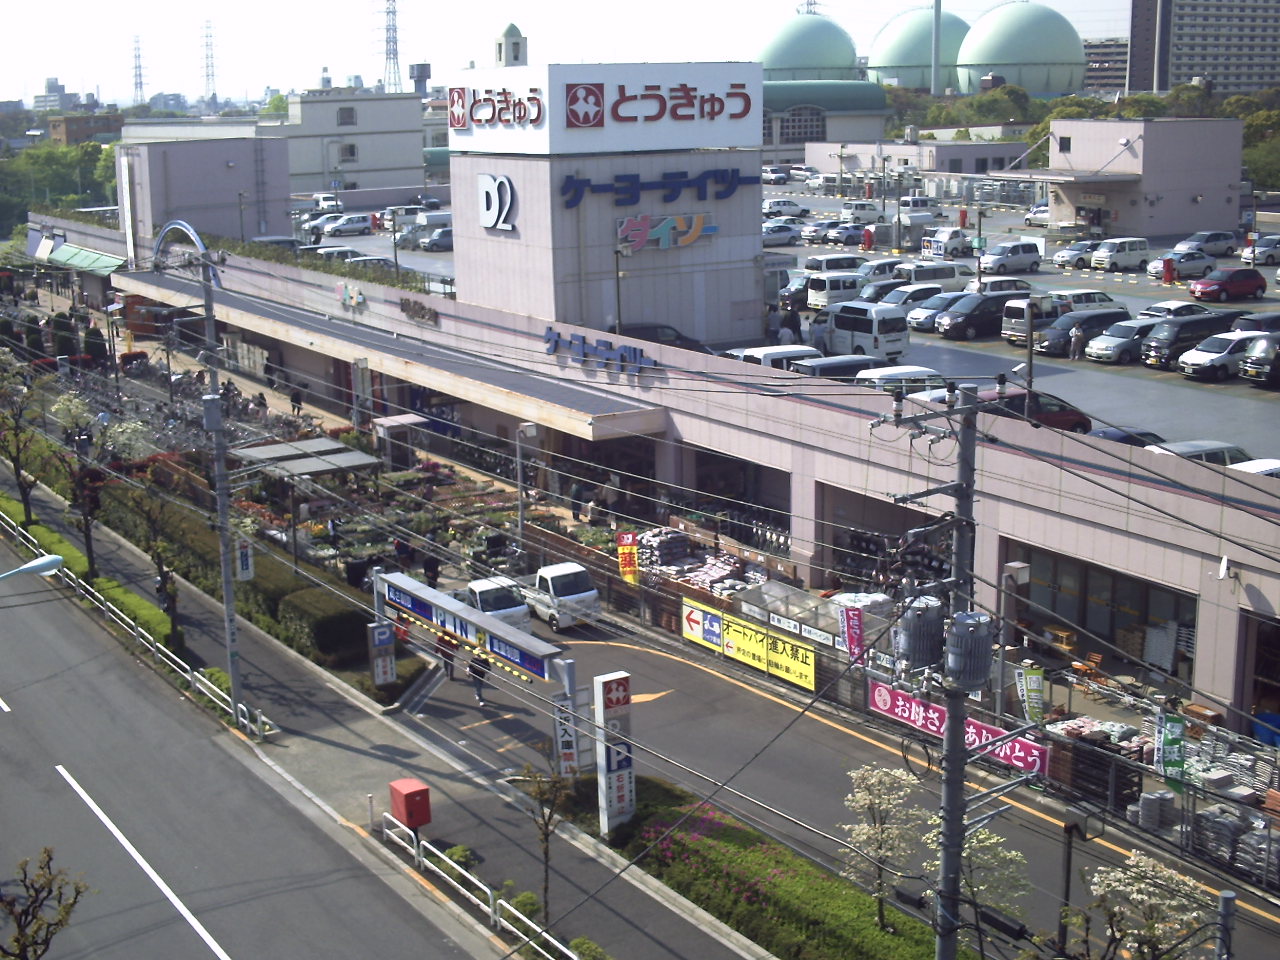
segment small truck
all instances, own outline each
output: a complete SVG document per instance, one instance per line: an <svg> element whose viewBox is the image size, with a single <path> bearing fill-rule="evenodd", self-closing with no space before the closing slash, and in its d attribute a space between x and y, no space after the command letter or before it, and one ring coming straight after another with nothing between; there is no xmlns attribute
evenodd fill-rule
<svg viewBox="0 0 1280 960"><path fill-rule="evenodd" d="M452 592L454 599L519 629L528 632L531 620L530 609L517 582L509 577L495 576L470 581L465 588L458 589Z"/></svg>
<svg viewBox="0 0 1280 960"><path fill-rule="evenodd" d="M933 234L924 238L921 245L921 253L940 258L961 256L966 257L971 256L973 252L972 241L964 231L955 227L940 227Z"/></svg>
<svg viewBox="0 0 1280 960"><path fill-rule="evenodd" d="M536 616L545 621L553 632L581 623L586 623L598 619L601 609L599 594L591 582L589 573L581 564L574 562L564 562L541 567L535 574L516 578L524 598Z"/></svg>

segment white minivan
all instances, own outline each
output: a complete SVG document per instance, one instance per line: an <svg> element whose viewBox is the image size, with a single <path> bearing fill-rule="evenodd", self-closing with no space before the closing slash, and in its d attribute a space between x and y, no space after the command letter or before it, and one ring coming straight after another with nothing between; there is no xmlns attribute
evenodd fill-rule
<svg viewBox="0 0 1280 960"><path fill-rule="evenodd" d="M839 270L814 273L808 279L806 303L811 310L819 310L833 304L857 299L859 291L868 279L863 275L851 270Z"/></svg>
<svg viewBox="0 0 1280 960"><path fill-rule="evenodd" d="M850 223L871 223L876 222L881 223L885 222L885 217L879 206L873 202L865 200L849 200L842 202L840 217L842 221Z"/></svg>
<svg viewBox="0 0 1280 960"><path fill-rule="evenodd" d="M915 213L928 213L936 218L944 216L941 207L936 198L924 196L912 196L899 198L899 204L898 215L903 215Z"/></svg>
<svg viewBox="0 0 1280 960"><path fill-rule="evenodd" d="M822 353L814 347L795 345L778 345L743 348L733 348L724 352L723 357L774 369L787 370L791 361L822 357Z"/></svg>
<svg viewBox="0 0 1280 960"><path fill-rule="evenodd" d="M1092 255L1091 264L1093 269L1115 272L1125 270L1145 271L1150 258L1148 241L1144 238L1124 237L1104 240Z"/></svg>
<svg viewBox="0 0 1280 960"><path fill-rule="evenodd" d="M935 369L919 366L893 366L861 371L855 378L855 384L869 387L891 393L901 390L907 394L946 387L946 379Z"/></svg>
<svg viewBox="0 0 1280 960"><path fill-rule="evenodd" d="M826 322L825 342L828 353L834 355L853 355L866 354L883 357L896 363L910 346L909 333L903 309L899 305L859 302L838 304L820 312L814 319L814 323Z"/></svg>

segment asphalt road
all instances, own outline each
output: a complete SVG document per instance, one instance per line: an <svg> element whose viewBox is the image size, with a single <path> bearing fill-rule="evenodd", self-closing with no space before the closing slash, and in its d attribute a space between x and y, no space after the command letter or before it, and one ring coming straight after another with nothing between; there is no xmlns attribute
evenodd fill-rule
<svg viewBox="0 0 1280 960"><path fill-rule="evenodd" d="M50 960L91 956L103 960L166 960L207 957L231 958L402 957L462 958L469 956L325 831L318 816L306 816L283 798L293 793L265 771L253 775L224 731L128 654L80 610L33 577L17 577L0 585L0 607L5 610L0 691L0 875L8 876L18 859L37 856L44 845L55 847L55 864L83 878L92 890L76 909L71 925L55 939ZM19 564L5 548L0 570Z"/></svg>

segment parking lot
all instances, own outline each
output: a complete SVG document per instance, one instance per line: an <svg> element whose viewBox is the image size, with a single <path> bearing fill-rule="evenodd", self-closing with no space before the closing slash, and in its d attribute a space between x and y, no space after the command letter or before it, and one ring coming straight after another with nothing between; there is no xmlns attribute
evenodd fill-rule
<svg viewBox="0 0 1280 960"><path fill-rule="evenodd" d="M1209 438L1233 441L1256 457L1280 457L1280 431L1274 427L1280 412L1280 391L1257 388L1235 377L1222 383L1192 381L1173 371L1158 371L1135 364L1123 366L1036 356L1032 365L1035 388L1056 395L1085 411L1099 426L1108 424L1146 427L1172 440ZM1002 372L1007 374L1026 359L1026 351L992 336L961 345L930 334L913 333L911 347L903 362L930 367L959 380L970 378L982 383ZM1143 274L1059 269L1049 265L1032 274L1019 274L1045 290L1079 287L1103 290L1134 312L1161 300L1190 300L1186 282L1168 286ZM1022 225L1023 209L995 208L983 220L983 232L991 244L1003 239L1042 238L1044 231ZM796 188L766 188L764 198L789 196L812 209L811 218L838 218L840 198L805 196L802 185ZM1280 310L1280 295L1274 287L1274 269L1262 268L1270 289L1262 300L1232 301L1225 307L1255 311ZM1183 237L1149 238L1155 256ZM801 256L806 252L854 248L807 246L781 250ZM1223 266L1240 265L1239 258L1219 258ZM1045 251L1048 258L1060 245L1050 242ZM938 222L955 222L959 210L951 207L952 220ZM974 257L960 260L975 265Z"/></svg>

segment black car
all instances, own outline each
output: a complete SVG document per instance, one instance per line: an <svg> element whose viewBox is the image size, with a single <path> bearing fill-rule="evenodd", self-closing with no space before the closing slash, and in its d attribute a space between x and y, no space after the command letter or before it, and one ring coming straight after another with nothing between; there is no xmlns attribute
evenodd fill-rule
<svg viewBox="0 0 1280 960"><path fill-rule="evenodd" d="M1166 442L1158 433L1143 428L1131 426L1110 426L1090 431L1089 436L1102 438L1129 445L1144 446Z"/></svg>
<svg viewBox="0 0 1280 960"><path fill-rule="evenodd" d="M784 312L792 310L802 311L808 309L807 300L809 274L803 274L794 278L783 288L779 292L779 308Z"/></svg>
<svg viewBox="0 0 1280 960"><path fill-rule="evenodd" d="M951 306L935 315L934 321L935 331L949 339L973 340L979 336L998 335L1001 329L1004 304L1011 300L1027 297L1024 291L1009 290L991 293L971 293L957 301Z"/></svg>
<svg viewBox="0 0 1280 960"><path fill-rule="evenodd" d="M437 198L424 195L419 195L416 199L416 203L421 206L426 210L438 210L441 206L441 202Z"/></svg>
<svg viewBox="0 0 1280 960"><path fill-rule="evenodd" d="M713 353L702 342L689 337L670 325L661 324L637 323L635 324L622 324L620 331L621 335L633 338L705 353Z"/></svg>
<svg viewBox="0 0 1280 960"><path fill-rule="evenodd" d="M1068 356L1070 352L1071 331L1078 323L1084 331L1085 342L1104 333L1114 323L1131 319L1129 312L1126 308L1088 311L1072 311L1061 315L1048 326L1035 334L1035 352L1050 356Z"/></svg>
<svg viewBox="0 0 1280 960"><path fill-rule="evenodd" d="M1280 332L1280 312L1273 312L1267 311L1246 314L1235 319L1231 329L1236 330L1268 332Z"/></svg>
<svg viewBox="0 0 1280 960"><path fill-rule="evenodd" d="M864 302L879 302L891 291L907 284L907 279L895 278L868 283L859 290L857 299Z"/></svg>

